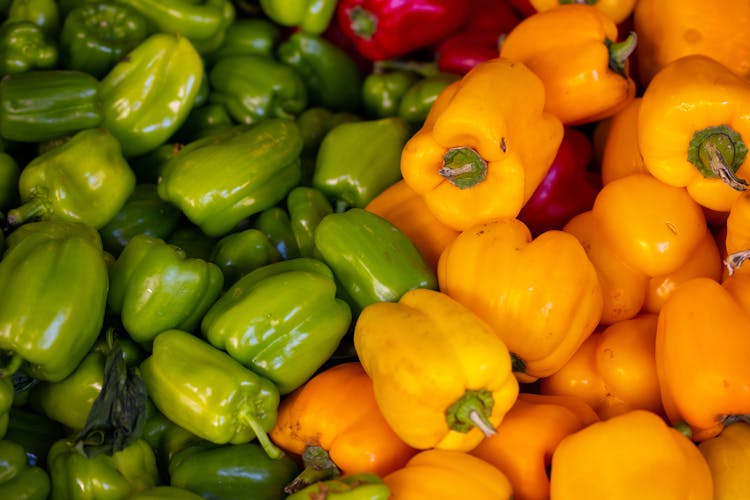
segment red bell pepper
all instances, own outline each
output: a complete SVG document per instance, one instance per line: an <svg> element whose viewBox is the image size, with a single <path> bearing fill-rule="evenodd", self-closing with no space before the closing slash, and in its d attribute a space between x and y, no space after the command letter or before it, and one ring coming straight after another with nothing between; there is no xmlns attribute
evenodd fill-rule
<svg viewBox="0 0 750 500"><path fill-rule="evenodd" d="M401 57L417 50L426 48L462 28L469 16L470 3L465 0L413 0L409 1L397 0L339 0L336 13L336 21L346 36L353 40L358 51L367 58L374 61Z"/></svg>
<svg viewBox="0 0 750 500"><path fill-rule="evenodd" d="M537 12L536 8L531 4L530 0L508 0L513 7L521 16L523 18L527 17Z"/></svg>
<svg viewBox="0 0 750 500"><path fill-rule="evenodd" d="M599 174L589 168L593 158L593 146L588 136L577 128L566 127L562 141L555 158L545 177L522 209L517 218L526 224L534 236L551 229L560 229L574 216L591 209L601 186L601 179Z"/></svg>

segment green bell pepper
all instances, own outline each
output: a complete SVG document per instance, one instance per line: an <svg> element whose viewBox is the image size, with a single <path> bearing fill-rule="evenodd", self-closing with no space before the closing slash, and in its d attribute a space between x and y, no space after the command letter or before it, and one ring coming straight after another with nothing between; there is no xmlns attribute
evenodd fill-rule
<svg viewBox="0 0 750 500"><path fill-rule="evenodd" d="M291 228L302 257L322 258L315 246L315 231L318 225L323 218L334 211L332 206L325 194L317 188L306 186L297 186L289 192L286 202L291 224Z"/></svg>
<svg viewBox="0 0 750 500"><path fill-rule="evenodd" d="M5 499L41 500L47 500L50 490L50 478L47 472L39 466L33 466L28 463L26 453L23 446L10 440L0 440L0 492Z"/></svg>
<svg viewBox="0 0 750 500"><path fill-rule="evenodd" d="M133 237L139 234L143 234L157 238L166 239L175 231L181 219L182 214L177 208L163 200L158 195L156 184L148 183L135 184L133 191L119 212L106 224L99 230L105 250L117 257Z"/></svg>
<svg viewBox="0 0 750 500"><path fill-rule="evenodd" d="M67 432L60 423L52 420L45 416L29 410L27 407L13 407L10 411L10 417L5 438L23 446L26 453L27 461L30 465L37 465L41 467L46 467L46 459L50 448L55 441L62 439Z"/></svg>
<svg viewBox="0 0 750 500"><path fill-rule="evenodd" d="M287 119L267 119L253 125L237 125L227 134L216 134L187 145L164 165L158 187L159 196L180 208L187 218L209 236L218 237L229 233L244 219L272 206L283 200L287 194L298 182L301 176L300 157L302 142L299 130L294 121Z"/></svg>
<svg viewBox="0 0 750 500"><path fill-rule="evenodd" d="M303 137L303 147L301 155L302 167L302 177L300 181L300 185L311 185L319 146L326 134L338 124L362 120L360 116L354 113L346 112L334 112L326 108L316 106L308 108L297 116L296 121Z"/></svg>
<svg viewBox="0 0 750 500"><path fill-rule="evenodd" d="M6 76L0 80L0 136L6 140L25 142L41 142L75 133L82 130L99 126L102 122L103 116L100 99L99 82L91 75L79 71L50 69L45 71L27 71Z"/></svg>
<svg viewBox="0 0 750 500"><path fill-rule="evenodd" d="M282 33L280 26L263 17L239 17L227 28L225 36L221 44L216 50L204 55L204 58L210 66L217 60L223 57L241 55L255 55L272 57L276 48L281 41Z"/></svg>
<svg viewBox="0 0 750 500"><path fill-rule="evenodd" d="M271 118L292 118L308 106L308 97L305 83L295 69L271 57L258 55L236 55L223 57L217 60L209 71L209 81L211 88L209 95L209 102L225 106L231 116L238 123L251 124Z"/></svg>
<svg viewBox="0 0 750 500"><path fill-rule="evenodd" d="M59 51L55 42L45 33L41 27L29 21L17 21L13 22L5 22L0 25L0 75L14 74L21 73L37 69L41 70L54 68L57 64L59 59Z"/></svg>
<svg viewBox="0 0 750 500"><path fill-rule="evenodd" d="M188 143L209 135L215 133L225 131L236 124L225 107L219 104L208 103L192 109L181 126L170 140L174 140L180 143Z"/></svg>
<svg viewBox="0 0 750 500"><path fill-rule="evenodd" d="M284 498L283 488L286 483L293 479L298 471L296 463L289 457L270 458L259 444L254 443L217 445L207 444L191 446L177 453L172 460L169 468L171 485L192 491L204 498L211 498L225 500L242 500L250 498L254 500L280 500Z"/></svg>
<svg viewBox="0 0 750 500"><path fill-rule="evenodd" d="M162 499L169 500L202 500L202 497L186 489L173 486L158 486L142 491L132 496L127 500L158 500Z"/></svg>
<svg viewBox="0 0 750 500"><path fill-rule="evenodd" d="M49 37L56 38L60 27L60 12L57 0L12 0L7 13L6 22L28 21L38 25Z"/></svg>
<svg viewBox="0 0 750 500"><path fill-rule="evenodd" d="M408 237L391 223L379 216L360 208L352 208L344 212L327 215L319 224L315 236L315 242L325 261L332 269L353 309L358 315L364 307L375 302L398 301L403 294L414 288L437 289L437 279L434 272Z"/></svg>
<svg viewBox="0 0 750 500"><path fill-rule="evenodd" d="M143 428L141 437L149 444L154 451L157 463L163 483L169 483L169 464L176 453L189 446L207 442L174 423L165 416L149 401L146 420Z"/></svg>
<svg viewBox="0 0 750 500"><path fill-rule="evenodd" d="M416 130L421 127L438 95L449 85L462 77L458 74L443 72L438 72L420 79L411 86L402 97L398 109L398 115L409 124L412 129Z"/></svg>
<svg viewBox="0 0 750 500"><path fill-rule="evenodd" d="M263 211L257 215L254 223L254 227L263 232L278 254L280 259L284 260L297 258L301 256L291 224L291 220L287 211L283 208L275 206Z"/></svg>
<svg viewBox="0 0 750 500"><path fill-rule="evenodd" d="M316 272L304 271L287 271L260 278L251 271L226 291L206 313L201 324L201 330L205 338L214 346L225 351L249 369L273 381L282 395L287 394L304 383L328 360L349 328L352 316L348 304L336 296L336 284L333 278Z"/></svg>
<svg viewBox="0 0 750 500"><path fill-rule="evenodd" d="M391 492L389 488L379 476L369 473L353 473L333 479L316 482L286 497L286 500L308 500L312 499L349 500L386 500L391 498Z"/></svg>
<svg viewBox="0 0 750 500"><path fill-rule="evenodd" d="M361 104L361 89L363 76L356 63L346 51L321 36L298 31L291 34L277 49L277 56L280 61L296 70L306 85L309 105L326 107L334 111L357 112Z"/></svg>
<svg viewBox="0 0 750 500"><path fill-rule="evenodd" d="M123 56L139 45L149 34L148 22L140 13L128 6L114 1L102 1L94 3L85 3L73 9L65 16L59 39L60 53L60 62L63 67L88 73L98 78L105 76Z"/></svg>
<svg viewBox="0 0 750 500"><path fill-rule="evenodd" d="M187 38L180 34L157 33L148 37L129 52L101 80L100 87L103 115L103 125L121 142L123 153L128 157L140 155L152 150L164 143L182 124L193 106L204 75L202 58Z"/></svg>
<svg viewBox="0 0 750 500"><path fill-rule="evenodd" d="M14 389L12 379L10 376L4 376L0 378L0 440L3 439L7 431L10 416L10 412L13 406L14 396Z"/></svg>
<svg viewBox="0 0 750 500"><path fill-rule="evenodd" d="M375 119L398 116L401 101L409 89L421 78L418 73L408 70L395 70L382 72L372 72L365 77L361 88L364 114L369 118Z"/></svg>
<svg viewBox="0 0 750 500"><path fill-rule="evenodd" d="M19 189L22 205L9 211L7 217L9 224L20 225L34 218L65 220L84 223L96 229L102 228L115 217L125 204L135 188L135 175L122 154L118 140L103 127L81 130L66 142L33 159L22 171L19 178Z"/></svg>
<svg viewBox="0 0 750 500"><path fill-rule="evenodd" d="M184 251L187 258L195 258L209 261L213 252L217 239L206 235L196 226L189 224L189 225L177 228L166 240L169 244L179 248Z"/></svg>
<svg viewBox="0 0 750 500"><path fill-rule="evenodd" d="M224 278L219 267L211 262L187 257L184 251L156 237L142 234L133 237L116 260L110 270L110 285L108 297L109 310L119 316L125 329L133 340L139 343L149 343L162 331L172 329L191 331L198 326L203 315L218 297L222 290Z"/></svg>
<svg viewBox="0 0 750 500"><path fill-rule="evenodd" d="M55 221L25 223L23 235L12 232L8 239L8 248L0 263L0 333L0 350L10 351L13 356L12 366L22 363L22 367L29 375L40 380L59 381L71 374L96 342L104 317L108 287L108 271L101 245L92 243L92 239L99 239L98 233L89 227L78 223Z"/></svg>
<svg viewBox="0 0 750 500"><path fill-rule="evenodd" d="M288 1L268 0L260 0L260 6L264 14L269 18L280 25L288 27L294 27L311 34L320 35L327 29L333 18L337 4L337 0L292 0Z"/></svg>
<svg viewBox="0 0 750 500"><path fill-rule="evenodd" d="M278 253L261 229L249 228L231 233L219 240L214 247L210 260L220 268L224 277L225 287L229 287L244 275L260 267L279 260Z"/></svg>
<svg viewBox="0 0 750 500"><path fill-rule="evenodd" d="M9 154L4 152L0 152L0 211L5 211L14 206L21 200L18 191L18 183L20 175L20 169L17 162L14 157Z"/></svg>
<svg viewBox="0 0 750 500"><path fill-rule="evenodd" d="M407 125L400 117L391 117L375 120L370 120L345 123L333 128L324 138L319 148L312 184L335 202L337 213L351 207L363 208L376 196L401 178L400 162L401 152L411 134Z"/></svg>
<svg viewBox="0 0 750 500"><path fill-rule="evenodd" d="M152 353L140 366L141 377L154 404L167 418L186 430L205 440L218 444L242 444L257 438L269 457L280 458L284 453L273 444L267 434L275 424L280 396L277 388L271 381L247 369L227 354L194 335L180 330L169 330L159 334L154 340Z"/></svg>

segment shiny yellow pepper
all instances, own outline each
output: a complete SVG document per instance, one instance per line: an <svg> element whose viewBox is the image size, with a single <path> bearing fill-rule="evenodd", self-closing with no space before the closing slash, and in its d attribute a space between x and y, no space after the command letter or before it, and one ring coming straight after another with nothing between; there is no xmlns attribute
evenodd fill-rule
<svg viewBox="0 0 750 500"><path fill-rule="evenodd" d="M714 500L734 500L742 498L750 498L750 474L748 474L747 464L750 463L750 422L738 421L725 427L720 435L701 442L698 447L701 452L706 459L711 470L714 482Z"/></svg>
<svg viewBox="0 0 750 500"><path fill-rule="evenodd" d="M406 292L398 302L379 302L367 306L358 317L354 330L354 347L363 367L372 380L378 406L393 431L407 444L417 449L435 448L449 450L470 451L487 435L492 435L507 411L515 401L520 387L512 373L510 355L505 345L485 322L462 305L442 292L419 288Z"/></svg>
<svg viewBox="0 0 750 500"><path fill-rule="evenodd" d="M423 198L435 217L446 225L460 231L477 224L501 217L515 217L537 188L554 160L563 135L563 126L557 118L544 111L545 93L542 81L522 63L503 58L495 58L480 63L460 79L444 89L433 104L423 126L407 142L401 154L401 171L404 181Z"/></svg>

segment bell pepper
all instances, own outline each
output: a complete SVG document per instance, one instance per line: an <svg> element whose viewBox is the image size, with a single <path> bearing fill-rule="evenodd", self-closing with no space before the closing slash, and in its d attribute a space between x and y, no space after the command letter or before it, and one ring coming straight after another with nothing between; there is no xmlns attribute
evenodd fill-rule
<svg viewBox="0 0 750 500"><path fill-rule="evenodd" d="M185 252L186 257L203 259L209 261L218 240L204 234L196 225L189 224L178 228L166 239L169 244L179 248Z"/></svg>
<svg viewBox="0 0 750 500"><path fill-rule="evenodd" d="M46 500L50 492L50 476L44 468L28 464L24 446L6 439L0 441L0 490L5 498L13 499Z"/></svg>
<svg viewBox="0 0 750 500"><path fill-rule="evenodd" d="M744 261L750 258L750 232L747 224L750 219L750 190L743 192L733 203L727 216L725 223L725 234L723 238L724 248L727 255L724 261L729 275L739 272L746 272L750 269L750 265L743 266Z"/></svg>
<svg viewBox="0 0 750 500"><path fill-rule="evenodd" d="M271 381L247 369L228 355L195 336L179 330L169 330L159 334L154 340L152 354L140 364L141 377L154 404L164 415L176 424L199 437L217 444L242 444L257 438L270 457L279 458L284 453L269 441L267 434L275 423L280 396L277 388Z"/></svg>
<svg viewBox="0 0 750 500"><path fill-rule="evenodd" d="M109 222L99 229L104 249L115 257L119 255L131 239L138 234L143 234L154 237L164 239L168 238L177 227L181 219L182 214L177 208L163 200L158 195L156 183L138 183L120 210Z"/></svg>
<svg viewBox="0 0 750 500"><path fill-rule="evenodd" d="M401 172L406 183L424 198L431 211L443 223L459 231L499 217L515 217L542 180L553 161L563 135L563 126L557 118L542 110L545 95L542 81L523 64L504 58L495 58L478 65L458 81L445 88L432 106L422 128L407 141L401 156ZM531 129L535 131L533 138L527 132Z"/></svg>
<svg viewBox="0 0 750 500"><path fill-rule="evenodd" d="M445 248L438 264L438 281L441 290L488 322L514 356L514 373L524 381L548 376L560 369L598 325L603 307L602 290L596 270L581 244L574 236L562 231L546 231L534 239L525 224L514 218L504 218L480 225L462 233Z"/></svg>
<svg viewBox="0 0 750 500"><path fill-rule="evenodd" d="M227 130L236 124L224 105L208 103L203 105L195 107L191 110L183 123L169 141L175 141L177 145L189 143L206 136Z"/></svg>
<svg viewBox="0 0 750 500"><path fill-rule="evenodd" d="M707 461L712 473L715 500L727 500L744 497L750 493L750 478L745 472L741 464L746 463L750 453L750 423L739 421L726 426L720 435L703 441L697 447Z"/></svg>
<svg viewBox="0 0 750 500"><path fill-rule="evenodd" d="M14 388L12 378L12 376L3 376L0 380L0 440L2 440L6 434L10 417L10 411L13 406L14 400Z"/></svg>
<svg viewBox="0 0 750 500"><path fill-rule="evenodd" d="M629 75L628 58L636 46L636 35L632 32L625 40L619 41L617 25L599 9L589 4L569 4L534 14L524 19L505 37L500 48L500 56L526 64L544 82L545 94L544 110L558 117L565 125L575 125L595 122L613 115L635 97L635 83Z"/></svg>
<svg viewBox="0 0 750 500"><path fill-rule="evenodd" d="M293 120L268 118L254 125L237 125L225 134L213 135L189 144L164 165L158 185L159 195L179 208L193 224L197 225L208 236L219 237L230 233L240 221L275 205L283 199L300 178L300 156L302 141L298 128Z"/></svg>
<svg viewBox="0 0 750 500"><path fill-rule="evenodd" d="M636 0L587 0L583 1L569 0L528 0L532 7L538 12L546 11L563 5L581 3L591 5L598 9L616 24L624 22L632 13L636 4Z"/></svg>
<svg viewBox="0 0 750 500"><path fill-rule="evenodd" d="M146 39L149 34L149 27L146 19L139 12L124 4L111 1L83 3L65 15L59 38L61 66L68 69L81 71L102 79L116 64L119 60ZM101 29L106 26L106 30Z"/></svg>
<svg viewBox="0 0 750 500"><path fill-rule="evenodd" d="M270 434L271 439L282 449L308 461L304 470L284 488L287 493L299 492L315 482L358 473L367 473L383 476L404 466L417 451L404 443L393 431L378 408L371 380L358 361L348 361L333 366L319 372L297 390L281 401L276 423Z"/></svg>
<svg viewBox="0 0 750 500"><path fill-rule="evenodd" d="M22 369L32 377L53 382L62 380L73 372L94 344L103 323L108 287L107 269L98 235L93 229L78 223L58 222L50 221L24 224L30 226L23 236L12 234L0 264L0 292L5 299L0 303L0 349L12 352L11 366L22 361Z"/></svg>
<svg viewBox="0 0 750 500"><path fill-rule="evenodd" d="M306 87L309 105L325 107L335 112L343 111L350 112L357 112L361 105L361 89L363 77L355 61L342 49L320 35L298 31L293 33L277 47L276 56L279 61L295 69L302 79Z"/></svg>
<svg viewBox="0 0 750 500"><path fill-rule="evenodd" d="M367 118L376 119L397 116L401 99L409 88L420 79L420 74L409 70L378 71L376 65L376 70L366 75L363 80L361 88L363 112Z"/></svg>
<svg viewBox="0 0 750 500"><path fill-rule="evenodd" d="M258 443L252 443L219 445L209 444L201 444L190 446L176 453L170 462L169 469L170 485L186 489L206 498L219 498L229 500L237 500L248 498L248 494L252 494L252 498L260 500L271 500L283 498L283 486L294 477L298 469L297 464L288 456L270 458Z"/></svg>
<svg viewBox="0 0 750 500"><path fill-rule="evenodd" d="M222 57L215 62L208 73L211 90L209 94L209 102L225 106L231 116L237 123L252 124L270 118L292 118L308 107L309 97L305 82L294 68L272 57L248 54Z"/></svg>
<svg viewBox="0 0 750 500"><path fill-rule="evenodd" d="M687 498L709 500L713 498L713 488L711 474L708 465L695 445L684 435L674 428L667 426L660 416L645 410L634 410L604 421L594 423L564 438L558 445L552 457L550 483L551 498L563 500L572 499L596 499L605 497L614 499L639 498Z"/></svg>
<svg viewBox="0 0 750 500"><path fill-rule="evenodd" d="M725 426L739 415L750 413L750 392L746 383L750 370L744 360L750 348L747 336L750 289L750 278L744 274L735 274L720 283L710 278L695 278L679 285L664 304L659 314L656 341L656 365L664 408L671 423L683 421L691 428L693 440L699 442L718 435Z"/></svg>
<svg viewBox="0 0 750 500"><path fill-rule="evenodd" d="M315 246L315 232L321 220L334 211L333 207L322 191L310 186L297 186L291 190L287 196L286 204L290 219L291 228L301 256L306 257L323 258Z"/></svg>
<svg viewBox="0 0 750 500"><path fill-rule="evenodd" d="M638 117L638 142L645 165L649 172L664 183L686 189L692 198L703 207L718 211L728 211L732 203L748 185L747 180L750 176L750 162L746 161L747 145L744 138L750 137L750 120L741 111L750 99L750 83L718 62L704 55L692 55L677 60L662 69L651 81L643 95ZM665 119L674 126L665 127Z"/></svg>
<svg viewBox="0 0 750 500"><path fill-rule="evenodd" d="M358 114L347 112L335 112L319 106L312 106L304 110L295 118L303 138L303 145L301 156L302 177L298 183L305 186L311 186L319 147L326 134L335 127L341 124L356 121L364 118Z"/></svg>
<svg viewBox="0 0 750 500"><path fill-rule="evenodd" d="M167 243L162 239L139 233L131 239L110 269L110 287L107 301L110 311L119 316L125 329L131 338L140 343L150 343L162 330L179 329L191 332L197 328L203 316L222 291L224 278L220 268L212 262L187 257L184 251Z"/></svg>
<svg viewBox="0 0 750 500"><path fill-rule="evenodd" d="M61 424L46 417L30 410L26 407L13 406L11 410L5 439L23 446L29 464L46 468L46 459L48 451L52 444L65 436L66 431Z"/></svg>
<svg viewBox="0 0 750 500"><path fill-rule="evenodd" d="M58 33L60 25L60 15L58 2L54 0L12 0L6 14L6 20L9 22L26 21L31 22L41 27L45 33L52 37L56 37Z"/></svg>
<svg viewBox="0 0 750 500"><path fill-rule="evenodd" d="M203 54L204 60L210 66L217 60L225 56L248 55L259 55L269 57L274 56L275 51L282 38L282 30L280 26L269 19L262 17L237 17L227 28L222 42L216 50Z"/></svg>
<svg viewBox="0 0 750 500"><path fill-rule="evenodd" d="M154 452L162 483L169 483L169 464L176 453L190 446L207 442L181 427L170 420L159 411L149 399L147 405L147 415L142 428L141 438L149 444Z"/></svg>
<svg viewBox="0 0 750 500"><path fill-rule="evenodd" d="M98 81L91 75L76 71L50 69L46 71L31 71L10 75L0 80L0 136L4 139L23 142L40 142L72 134L85 129L99 126L103 120L103 110L100 102L101 94Z"/></svg>
<svg viewBox="0 0 750 500"><path fill-rule="evenodd" d="M264 233L258 229L250 228L228 234L217 241L209 260L219 267L224 278L224 288L231 286L244 275L260 267L280 260L278 253Z"/></svg>
<svg viewBox="0 0 750 500"><path fill-rule="evenodd" d="M422 127L432 106L444 89L461 78L460 75L447 72L438 72L433 75L425 76L410 86L400 100L398 108L398 116L407 122L415 132Z"/></svg>
<svg viewBox="0 0 750 500"><path fill-rule="evenodd" d="M420 288L406 292L398 302L378 302L367 306L356 321L354 332L354 345L363 367L372 380L376 401L384 417L396 434L407 444L418 449L434 448L465 451L471 450L486 436L491 436L518 395L518 384L512 372L510 355L505 345L485 321L443 292Z"/></svg>
<svg viewBox="0 0 750 500"><path fill-rule="evenodd" d="M468 453L450 450L433 449L423 451L414 456L405 467L387 475L384 479L394 498L409 500L423 498L470 498L478 500L509 500L514 497L511 484L505 473L486 462Z"/></svg>
<svg viewBox="0 0 750 500"><path fill-rule="evenodd" d="M621 177L635 173L648 173L640 149L638 141L638 116L642 99L641 97L636 97L627 105L609 118L610 123L604 141L600 164L600 168L602 184L606 184Z"/></svg>
<svg viewBox="0 0 750 500"><path fill-rule="evenodd" d="M29 21L21 21L9 22L5 21L0 26L0 75L15 74L33 70L48 70L53 68L58 64L59 56L59 50L54 40L45 33L41 27Z"/></svg>
<svg viewBox="0 0 750 500"><path fill-rule="evenodd" d="M329 214L320 221L315 233L315 246L334 273L355 317L365 306L382 301L398 301L409 289L420 288L437 289L436 275L407 236L391 223L379 216L360 208L352 208L344 212Z"/></svg>
<svg viewBox="0 0 750 500"><path fill-rule="evenodd" d="M301 253L291 226L291 219L288 212L283 207L275 206L267 209L258 214L253 226L263 232L274 247L282 260L287 260L301 257Z"/></svg>
<svg viewBox="0 0 750 500"><path fill-rule="evenodd" d="M135 176L122 154L118 140L104 128L90 128L78 132L66 142L31 160L22 171L19 178L19 193L23 204L8 211L7 218L12 227L36 218L55 219L84 223L96 229L102 228L116 216L132 193L135 186Z"/></svg>
<svg viewBox="0 0 750 500"><path fill-rule="evenodd" d="M339 0L336 10L336 22L342 30L345 36L351 40L360 54L371 60L383 60L397 58L427 47L460 29L469 16L469 2L454 0L443 1L423 0L407 2L395 1Z"/></svg>
<svg viewBox="0 0 750 500"><path fill-rule="evenodd" d="M103 124L120 142L125 156L130 157L146 153L164 143L183 123L194 103L204 74L202 59L189 40L182 34L172 34L161 32L149 36L130 51L101 79L100 86L103 114Z"/></svg>
<svg viewBox="0 0 750 500"><path fill-rule="evenodd" d="M537 188L518 214L518 219L525 223L533 235L538 235L547 230L560 229L574 216L591 209L601 186L600 175L590 168L593 160L593 150L591 142L587 135L579 129L566 127L561 144L550 168Z"/></svg>
<svg viewBox="0 0 750 500"><path fill-rule="evenodd" d="M161 499L170 500L201 500L203 497L188 490L172 486L154 486L156 487L149 488L129 497L129 500L157 500Z"/></svg>
<svg viewBox="0 0 750 500"><path fill-rule="evenodd" d="M306 500L312 498L336 499L343 500L349 499L362 500L385 500L392 498L390 490L381 477L368 473L358 473L344 476L338 478L317 482L301 490L286 497L286 500Z"/></svg>
<svg viewBox="0 0 750 500"><path fill-rule="evenodd" d="M337 213L350 208L364 208L376 195L401 178L400 163L401 154L410 134L407 124L399 117L389 117L376 120L364 120L341 124L328 132L320 144L311 183L335 203Z"/></svg>
<svg viewBox="0 0 750 500"><path fill-rule="evenodd" d="M260 6L262 13L274 22L282 26L296 28L302 32L319 35L326 31L334 16L337 4L337 0L295 0L291 2L281 2L274 0L260 0Z"/></svg>
<svg viewBox="0 0 750 500"><path fill-rule="evenodd" d="M275 383L281 395L287 394L301 385L313 375L333 353L350 326L352 314L347 302L336 297L336 284L332 276L312 271L286 271L278 266L274 266L278 273L269 274L261 268L261 273L248 273L226 291L206 313L201 324L201 333L215 347L225 351L244 366Z"/></svg>
<svg viewBox="0 0 750 500"><path fill-rule="evenodd" d="M482 441L469 453L489 463L505 473L512 485L513 497L519 500L549 498L549 483L548 470L555 448L563 438L599 420L598 416L589 405L576 397L544 395L522 392L504 418L498 427L498 433Z"/></svg>
<svg viewBox="0 0 750 500"><path fill-rule="evenodd" d="M19 203L18 183L21 169L16 160L12 155L5 152L0 152L0 211L6 211Z"/></svg>

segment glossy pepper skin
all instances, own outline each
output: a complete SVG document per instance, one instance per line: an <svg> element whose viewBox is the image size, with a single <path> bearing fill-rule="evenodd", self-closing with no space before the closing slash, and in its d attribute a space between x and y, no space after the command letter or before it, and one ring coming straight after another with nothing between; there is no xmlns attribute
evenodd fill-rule
<svg viewBox="0 0 750 500"><path fill-rule="evenodd" d="M405 293L398 302L377 302L366 307L357 320L354 331L354 345L363 367L372 380L378 407L393 430L406 444L418 449L437 448L445 450L467 451L473 448L486 436L492 435L518 394L518 384L512 372L510 355L505 345L483 320L443 292L419 288Z"/></svg>
<svg viewBox="0 0 750 500"><path fill-rule="evenodd" d="M452 83L460 79L460 75L447 72L440 71L435 74L426 76L420 79L408 88L402 97L398 105L398 116L405 120L413 131L419 130L424 123L433 105L442 91Z"/></svg>
<svg viewBox="0 0 750 500"><path fill-rule="evenodd" d="M175 454L169 464L170 485L191 491L205 498L219 498L229 500L238 500L247 498L251 491L252 498L260 500L273 500L281 498L283 486L294 477L298 469L296 463L288 456L270 458L258 443L253 443L219 445L209 444L192 445Z"/></svg>
<svg viewBox="0 0 750 500"><path fill-rule="evenodd" d="M282 28L271 20L263 17L238 17L227 28L222 42L216 50L203 54L204 59L209 66L222 57L238 55L259 55L272 57L276 48L282 39Z"/></svg>
<svg viewBox="0 0 750 500"><path fill-rule="evenodd" d="M634 410L604 421L594 423L564 438L558 445L552 457L550 484L551 497L563 500L570 499L595 499L605 497L614 499L639 498L666 498L671 497L709 500L713 498L713 485L709 467L696 446L684 435L674 428L667 426L661 417L645 410ZM653 475L654 470L659 471L658 477Z"/></svg>
<svg viewBox="0 0 750 500"><path fill-rule="evenodd" d="M552 163L563 136L563 127L558 118L543 111L545 93L542 81L523 64L509 59L495 58L478 65L456 82L444 88L432 106L423 126L407 142L401 155L401 172L406 183L424 198L430 209L441 222L459 231L499 217L515 217L540 183ZM528 135L529 127L536 131Z"/></svg>
<svg viewBox="0 0 750 500"><path fill-rule="evenodd" d="M282 26L298 28L302 32L319 35L326 31L334 16L337 4L337 0L296 0L284 2L273 0L260 0L260 6L263 12L268 18Z"/></svg>
<svg viewBox="0 0 750 500"><path fill-rule="evenodd" d="M28 71L8 76L0 80L0 136L5 139L22 142L41 142L72 134L87 128L98 127L104 119L99 83L93 76L79 71L50 69L45 71Z"/></svg>
<svg viewBox="0 0 750 500"><path fill-rule="evenodd" d="M227 235L241 220L271 207L284 199L287 194L297 183L301 176L300 163L302 140L299 130L294 121L286 119L267 119L253 125L237 125L225 133L212 136L190 143L164 165L158 185L159 195L179 208L193 224L197 225L207 236L216 237Z"/></svg>
<svg viewBox="0 0 750 500"><path fill-rule="evenodd" d="M651 174L666 184L685 188L692 198L702 206L717 211L729 211L732 203L748 185L750 173L746 142L750 136L750 119L742 112L750 98L750 83L716 61L702 55L691 55L670 63L655 76L644 92L638 116L638 142L645 166ZM670 127L664 128L664 116L669 116Z"/></svg>
<svg viewBox="0 0 750 500"><path fill-rule="evenodd" d="M146 153L163 144L183 123L194 103L204 74L202 59L188 38L181 34L172 34L160 32L149 36L131 50L101 79L100 86L103 114L103 125L120 141L125 157L131 157Z"/></svg>
<svg viewBox="0 0 750 500"><path fill-rule="evenodd" d="M254 227L263 232L276 251L281 260L287 260L301 257L301 253L297 243L296 237L291 226L291 219L287 210L279 206L273 206L259 213L254 221Z"/></svg>
<svg viewBox="0 0 750 500"><path fill-rule="evenodd" d="M509 58L525 64L541 78L545 88L545 110L555 115L567 126L594 122L612 115L629 102L635 95L635 83L629 75L628 57L636 47L636 35L632 34L622 42L618 41L617 25L597 8L586 4L571 4L533 14L522 21L505 37L500 48L501 57ZM574 26L575 36L570 34ZM566 64L560 64L561 58Z"/></svg>
<svg viewBox="0 0 750 500"><path fill-rule="evenodd" d="M357 473L315 483L301 490L286 497L287 500L306 500L321 495L325 498L333 500L386 500L391 497L391 492L380 476L367 473Z"/></svg>
<svg viewBox="0 0 750 500"><path fill-rule="evenodd" d="M324 217L334 212L333 206L323 191L311 186L297 186L290 191L286 200L286 205L290 220L291 229L302 257L311 257L321 259L322 256L315 246L315 233L318 226Z"/></svg>
<svg viewBox="0 0 750 500"><path fill-rule="evenodd" d="M201 323L201 330L205 338L215 347L223 350L250 370L274 382L281 394L287 394L307 381L333 353L350 326L352 314L348 303L336 297L336 284L330 272L325 275L314 271L285 271L277 265L273 267L281 272L270 274L261 268L260 272L247 274L226 291L206 313Z"/></svg>
<svg viewBox="0 0 750 500"><path fill-rule="evenodd" d="M436 276L409 238L395 226L381 217L360 208L352 208L344 212L329 214L320 221L315 234L315 245L325 261L333 271L355 316L367 305L382 301L397 301L409 290L415 288L437 289Z"/></svg>
<svg viewBox="0 0 750 500"><path fill-rule="evenodd" d="M573 236L561 231L551 230L533 238L527 227L516 218L506 218L476 226L462 233L445 248L438 264L439 289L489 323L514 356L514 372L520 377L540 378L552 374L564 364L598 325L603 306L602 291L598 276L581 243Z"/></svg>
<svg viewBox="0 0 750 500"><path fill-rule="evenodd" d="M39 26L49 35L53 37L57 35L59 30L60 16L58 2L53 0L15 0L10 2L10 5L7 11L7 19L12 22L19 21L29 21Z"/></svg>
<svg viewBox="0 0 750 500"><path fill-rule="evenodd" d="M375 119L388 117L397 115L400 101L408 89L420 79L420 75L413 71L403 69L388 71L374 71L367 74L364 78L361 85L363 111L366 117Z"/></svg>
<svg viewBox="0 0 750 500"><path fill-rule="evenodd" d="M53 69L59 61L59 50L53 39L46 34L41 27L30 21L19 21L11 22L5 21L0 28L0 75L15 74L35 70Z"/></svg>
<svg viewBox="0 0 750 500"><path fill-rule="evenodd" d="M701 442L698 447L711 469L714 485L714 500L729 500L735 498L742 498L750 493L750 478L745 474L741 464L745 463L750 455L750 423L739 421L726 426L720 435Z"/></svg>
<svg viewBox="0 0 750 500"><path fill-rule="evenodd" d="M135 186L135 176L122 154L118 140L104 128L83 129L62 144L32 159L23 170L19 178L19 192L22 204L8 211L8 222L12 225L22 224L34 218L63 220L84 223L95 229L103 227L115 217L132 193Z"/></svg>
<svg viewBox="0 0 750 500"><path fill-rule="evenodd" d="M10 351L18 361L23 361L21 368L32 377L53 382L62 380L72 372L94 344L103 323L108 287L107 269L98 234L90 228L80 223L58 222L25 223L28 230L7 242L7 249L0 263L0 289L6 298L0 305L0 349Z"/></svg>
<svg viewBox="0 0 750 500"><path fill-rule="evenodd" d="M243 276L258 268L279 260L278 253L264 233L257 228L249 228L227 234L217 241L209 260L218 266L224 277L224 288L228 288Z"/></svg>
<svg viewBox="0 0 750 500"><path fill-rule="evenodd" d="M266 434L274 425L280 397L277 387L269 380L247 369L228 355L195 336L179 330L169 330L159 334L154 340L152 354L140 364L141 376L153 403L165 416L181 427L199 437L217 444L242 444L257 438L270 457L279 458L283 453L271 443Z"/></svg>
<svg viewBox="0 0 750 500"><path fill-rule="evenodd" d="M336 21L346 37L353 42L358 52L371 61L398 58L418 49L424 48L458 30L469 16L469 2L454 0L445 1L423 0L405 2L386 0L339 0L336 10Z"/></svg>
<svg viewBox="0 0 750 500"><path fill-rule="evenodd" d="M42 467L29 465L24 447L18 443L8 440L0 440L0 478L0 490L6 498L13 498L33 500L46 500L50 492L50 480L49 475Z"/></svg>
<svg viewBox="0 0 750 500"><path fill-rule="evenodd" d="M149 343L163 330L176 329L191 331L196 329L205 313L217 299L222 290L224 279L220 268L212 262L187 257L184 251L156 237L140 234L131 239L110 269L110 288L108 296L109 309L117 315L131 338L140 343Z"/></svg>

